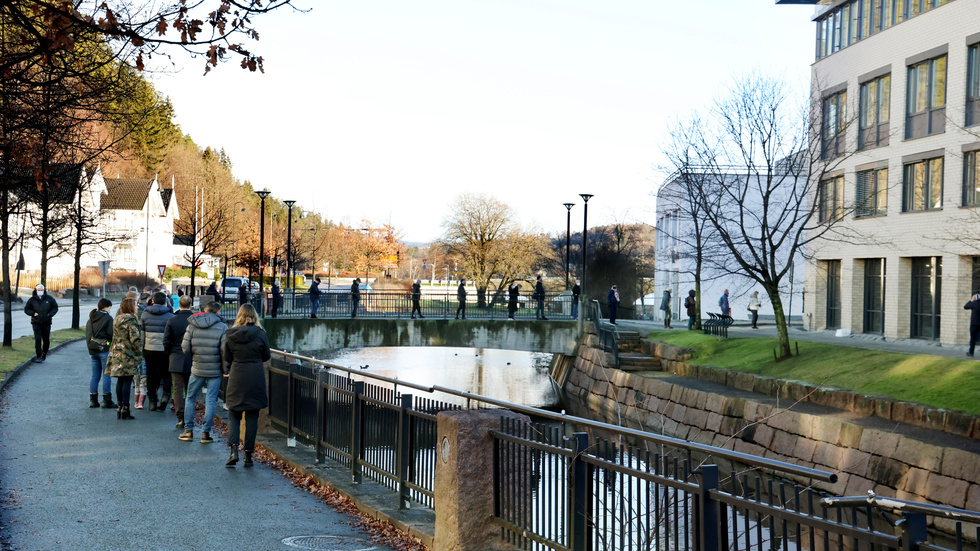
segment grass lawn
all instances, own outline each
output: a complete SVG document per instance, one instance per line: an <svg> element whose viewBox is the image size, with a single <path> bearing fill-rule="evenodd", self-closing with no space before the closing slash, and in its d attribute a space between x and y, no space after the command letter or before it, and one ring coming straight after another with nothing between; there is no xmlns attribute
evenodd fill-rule
<svg viewBox="0 0 980 551"><path fill-rule="evenodd" d="M0 347L0 379L6 378L7 373L12 371L18 366L34 356L34 338L32 334L29 336L21 337L13 340L11 348ZM85 330L62 329L51 332L50 341L51 348L66 341L85 336ZM87 364L88 358L85 358Z"/></svg>
<svg viewBox="0 0 980 551"><path fill-rule="evenodd" d="M795 342L799 343L800 355L777 363L773 358L773 351L777 346L776 338L745 338L722 340L693 331L654 331L648 339L691 348L693 352L692 363L846 389L868 395L885 395L901 400L918 402L926 405L980 414L980 402L977 398L977 390L980 386L980 361L923 355L913 355L802 341L790 341L795 354Z"/></svg>

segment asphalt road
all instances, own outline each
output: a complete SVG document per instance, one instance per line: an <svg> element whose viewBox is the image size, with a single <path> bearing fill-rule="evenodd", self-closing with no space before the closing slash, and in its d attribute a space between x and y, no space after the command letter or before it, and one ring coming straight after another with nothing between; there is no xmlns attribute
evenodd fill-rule
<svg viewBox="0 0 980 551"><path fill-rule="evenodd" d="M229 450L223 437L210 444L178 441L173 413L134 410L135 421L117 421L114 410L88 409L89 356L82 341L51 353L45 363L31 366L0 394L0 549L56 550L105 549L219 549L256 550L290 549L282 540L294 536L325 535L343 538L327 549L391 550L369 543L369 538L349 525L351 519L296 488L274 470L258 463L251 469L224 467ZM366 543L351 545L347 538L359 539Z"/></svg>

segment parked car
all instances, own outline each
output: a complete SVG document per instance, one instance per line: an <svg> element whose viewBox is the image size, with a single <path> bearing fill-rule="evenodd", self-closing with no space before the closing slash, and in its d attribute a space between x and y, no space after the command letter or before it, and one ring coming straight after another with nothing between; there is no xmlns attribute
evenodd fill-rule
<svg viewBox="0 0 980 551"><path fill-rule="evenodd" d="M242 284L247 281L247 278L239 277L227 277L222 281L221 286L222 296L225 301L232 301L237 300L239 289ZM257 282L249 281L251 290L253 294L259 291L259 286Z"/></svg>

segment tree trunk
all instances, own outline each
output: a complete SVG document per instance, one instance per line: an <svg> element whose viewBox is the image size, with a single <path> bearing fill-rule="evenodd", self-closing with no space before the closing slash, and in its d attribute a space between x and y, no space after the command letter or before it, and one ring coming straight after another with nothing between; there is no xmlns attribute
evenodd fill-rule
<svg viewBox="0 0 980 551"><path fill-rule="evenodd" d="M778 344L779 350L777 355L779 360L791 357L792 354L788 334L788 328L786 322L786 318L778 288L765 288L768 294L774 311L778 337Z"/></svg>
<svg viewBox="0 0 980 551"><path fill-rule="evenodd" d="M83 191L80 186L78 193L78 198L77 209L75 213L75 250L73 270L74 277L73 286L72 311L72 322L71 329L80 329L80 276L84 226L84 212L82 204L82 197Z"/></svg>
<svg viewBox="0 0 980 551"><path fill-rule="evenodd" d="M9 225L10 221L9 204L9 192L4 191L0 200L0 249L0 262L2 262L2 294L4 309L3 347L12 347L12 300L10 290L10 242Z"/></svg>

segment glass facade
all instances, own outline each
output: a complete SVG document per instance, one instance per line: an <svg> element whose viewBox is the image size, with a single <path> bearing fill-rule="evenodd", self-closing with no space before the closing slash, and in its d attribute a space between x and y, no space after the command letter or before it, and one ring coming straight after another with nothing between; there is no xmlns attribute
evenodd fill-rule
<svg viewBox="0 0 980 551"><path fill-rule="evenodd" d="M953 1L954 0L850 0L825 13L817 20L816 41L816 59L819 60L901 22Z"/></svg>
<svg viewBox="0 0 980 551"><path fill-rule="evenodd" d="M819 200L818 221L822 223L840 219L843 214L843 194L844 180L843 176L821 181L819 188Z"/></svg>
<svg viewBox="0 0 980 551"><path fill-rule="evenodd" d="M910 337L915 338L937 340L940 336L942 257L912 258L911 321Z"/></svg>
<svg viewBox="0 0 980 551"><path fill-rule="evenodd" d="M966 101L966 108L965 125L970 126L980 124L980 44L976 44L968 47L968 59Z"/></svg>
<svg viewBox="0 0 980 551"><path fill-rule="evenodd" d="M860 90L860 121L859 148L864 149L888 145L890 113L890 75L885 75L861 84Z"/></svg>
<svg viewBox="0 0 980 551"><path fill-rule="evenodd" d="M824 159L837 157L845 152L846 110L847 97L846 90L826 96L822 102L823 112L822 137L822 155Z"/></svg>
<svg viewBox="0 0 980 551"><path fill-rule="evenodd" d="M855 217L882 216L887 215L888 168L857 172L856 179Z"/></svg>
<svg viewBox="0 0 980 551"><path fill-rule="evenodd" d="M939 57L908 67L907 94L907 112L905 132L906 139L912 139L945 132L946 67L947 57L944 55Z"/></svg>
<svg viewBox="0 0 980 551"><path fill-rule="evenodd" d="M978 180L978 174L980 174L980 156L977 151L972 151L964 154L963 200L963 206L970 207L980 206L980 180Z"/></svg>
<svg viewBox="0 0 980 551"><path fill-rule="evenodd" d="M884 330L885 286L885 259L867 259L864 261L865 271L864 300L864 320L863 331L866 333L883 334Z"/></svg>
<svg viewBox="0 0 980 551"><path fill-rule="evenodd" d="M841 266L842 264L840 260L830 260L826 261L827 271L827 302L826 317L827 321L826 326L827 329L835 329L840 327L841 321Z"/></svg>
<svg viewBox="0 0 980 551"><path fill-rule="evenodd" d="M943 157L938 157L904 165L903 194L903 212L909 212L931 210L942 209L943 166Z"/></svg>

